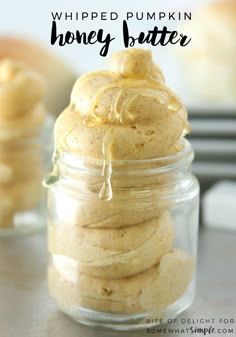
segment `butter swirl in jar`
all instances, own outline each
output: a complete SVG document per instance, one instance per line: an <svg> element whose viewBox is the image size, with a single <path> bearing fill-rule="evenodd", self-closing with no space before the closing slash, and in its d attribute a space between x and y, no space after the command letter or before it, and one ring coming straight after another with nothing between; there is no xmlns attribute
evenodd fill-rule
<svg viewBox="0 0 236 337"><path fill-rule="evenodd" d="M184 139L184 135L190 131L186 111L179 98L166 86L163 75L159 67L153 63L151 52L140 49L131 49L112 55L110 70L93 72L84 75L76 82L72 91L70 104L57 119L54 131L55 141L54 170L45 180L49 190L48 196L49 224L49 251L51 256L48 274L50 292L62 310L81 323L108 326L115 329L133 329L148 326L147 318L164 319L174 316L191 304L194 296L194 273L196 261L198 214L198 184L190 171L193 154L189 143Z"/></svg>
<svg viewBox="0 0 236 337"><path fill-rule="evenodd" d="M46 112L42 102L44 91L44 83L40 76L32 71L22 64L10 59L7 59L0 62L0 197L0 234L3 235L33 231L43 225L42 212L42 194L41 183L43 172L42 143L40 138L42 129L45 123Z"/></svg>

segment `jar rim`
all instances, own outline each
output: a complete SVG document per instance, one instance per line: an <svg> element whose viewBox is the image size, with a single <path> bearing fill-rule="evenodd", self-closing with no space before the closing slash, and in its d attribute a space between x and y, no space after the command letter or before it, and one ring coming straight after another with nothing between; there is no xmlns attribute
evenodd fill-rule
<svg viewBox="0 0 236 337"><path fill-rule="evenodd" d="M193 151L191 145L187 139L183 138L183 143L184 145L182 149L174 154L163 157L145 159L137 160L111 160L113 175L117 170L119 174L122 173L122 169L125 165L124 173L133 173L143 171L148 171L153 170L156 172L154 173L172 170L186 165L191 163L194 157ZM99 159L88 157L84 157L77 154L71 153L63 152L59 154L53 163L58 164L72 170L86 171L91 173L100 171L104 164L103 159Z"/></svg>

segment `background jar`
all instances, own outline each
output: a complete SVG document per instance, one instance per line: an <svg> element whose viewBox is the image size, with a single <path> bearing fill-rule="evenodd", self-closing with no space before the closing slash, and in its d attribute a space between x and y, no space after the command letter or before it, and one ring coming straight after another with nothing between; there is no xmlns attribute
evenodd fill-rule
<svg viewBox="0 0 236 337"><path fill-rule="evenodd" d="M194 300L198 228L199 194L199 184L191 172L193 154L190 144L185 140L183 149L176 154L165 158L134 161L112 161L112 174L111 178L112 198L108 200L99 199L99 193L104 183L104 178L101 173L103 162L84 158L62 152L55 163L57 175L48 176L48 233L50 260L48 271L49 289L61 310L79 322L89 325L98 325L120 330L136 329L154 325L174 317L188 307Z"/></svg>
<svg viewBox="0 0 236 337"><path fill-rule="evenodd" d="M17 235L31 233L39 230L45 227L46 221L46 209L45 194L42 187L42 182L43 176L48 168L49 158L52 152L53 145L51 135L53 124L53 117L47 116L45 122L42 126L35 128L28 127L14 130L5 128L0 130L0 236Z"/></svg>

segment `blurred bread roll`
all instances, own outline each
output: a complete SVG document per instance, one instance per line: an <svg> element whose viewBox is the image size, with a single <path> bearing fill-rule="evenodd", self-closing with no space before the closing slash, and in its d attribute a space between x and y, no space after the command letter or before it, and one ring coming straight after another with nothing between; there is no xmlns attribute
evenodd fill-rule
<svg viewBox="0 0 236 337"><path fill-rule="evenodd" d="M27 114L28 119L28 112L32 110L36 103L41 102L44 92L44 85L42 82L42 78L36 73L28 69L21 63L10 59L5 59L0 62L0 81L2 85L0 91L0 103L1 119L6 120L13 118L16 118L24 116Z"/></svg>
<svg viewBox="0 0 236 337"><path fill-rule="evenodd" d="M235 37L236 31L236 1L232 0L221 0L205 5L193 13L192 20L185 23L181 29L193 39L186 48L178 48L177 54L183 66L183 73L185 81L192 93L198 97L211 101L216 101L224 103L236 102L236 41Z"/></svg>
<svg viewBox="0 0 236 337"><path fill-rule="evenodd" d="M77 77L75 73L62 61L57 57L36 43L23 39L7 36L0 36L0 60L7 58L12 58L22 62L31 68L35 70L44 77L46 84L45 104L48 111L56 115L58 115L68 104L72 87Z"/></svg>

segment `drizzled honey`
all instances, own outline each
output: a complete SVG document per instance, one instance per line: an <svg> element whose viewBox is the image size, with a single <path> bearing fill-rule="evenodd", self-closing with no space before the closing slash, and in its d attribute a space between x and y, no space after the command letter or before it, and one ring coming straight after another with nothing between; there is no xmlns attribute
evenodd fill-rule
<svg viewBox="0 0 236 337"><path fill-rule="evenodd" d="M159 155L155 152L157 148L160 153L164 153L172 147L181 136L189 131L189 126L187 120L187 114L180 100L164 83L164 77L159 67L153 63L150 51L139 49L129 49L113 55L109 71L98 71L89 73L81 77L76 83L72 91L70 107L65 110L57 122L55 130L56 148L55 153L68 152L74 152L82 156L103 160L103 166L102 173L104 181L99 194L100 198L107 201L112 198L112 160L143 159ZM169 128L175 128L172 135ZM135 141L132 143L132 136Z"/></svg>
<svg viewBox="0 0 236 337"><path fill-rule="evenodd" d="M103 150L103 167L102 174L104 178L104 181L101 189L99 193L99 196L102 200L107 201L111 200L112 196L111 176L112 174L112 165L111 150L113 139L112 134L112 130L111 128L106 134L103 140L102 147L103 147L102 152Z"/></svg>
<svg viewBox="0 0 236 337"><path fill-rule="evenodd" d="M197 219L198 187L190 172L190 167L193 155L190 145L182 139L188 128L186 111L177 96L165 85L163 76L158 66L153 64L150 52L143 50L127 50L113 56L110 70L86 74L74 86L69 107L59 116L55 125L55 147L54 160L56 169L49 180L49 185L55 178L56 184L49 188L48 201L49 208L48 244L51 260L48 271L49 289L51 294L64 311L79 321L85 319L93 323L109 321L116 329L119 322L124 328L127 320L120 317L130 317L127 327L140 322L150 313L169 318L170 308L177 303L175 315L186 306L186 301L192 300L192 282L195 265L194 255L196 250L188 231L189 225L196 229ZM189 248L189 238L193 244L185 253L176 243ZM178 234L178 221L181 220L181 227ZM184 232L187 240L182 241ZM172 208L179 212L171 212Z"/></svg>

